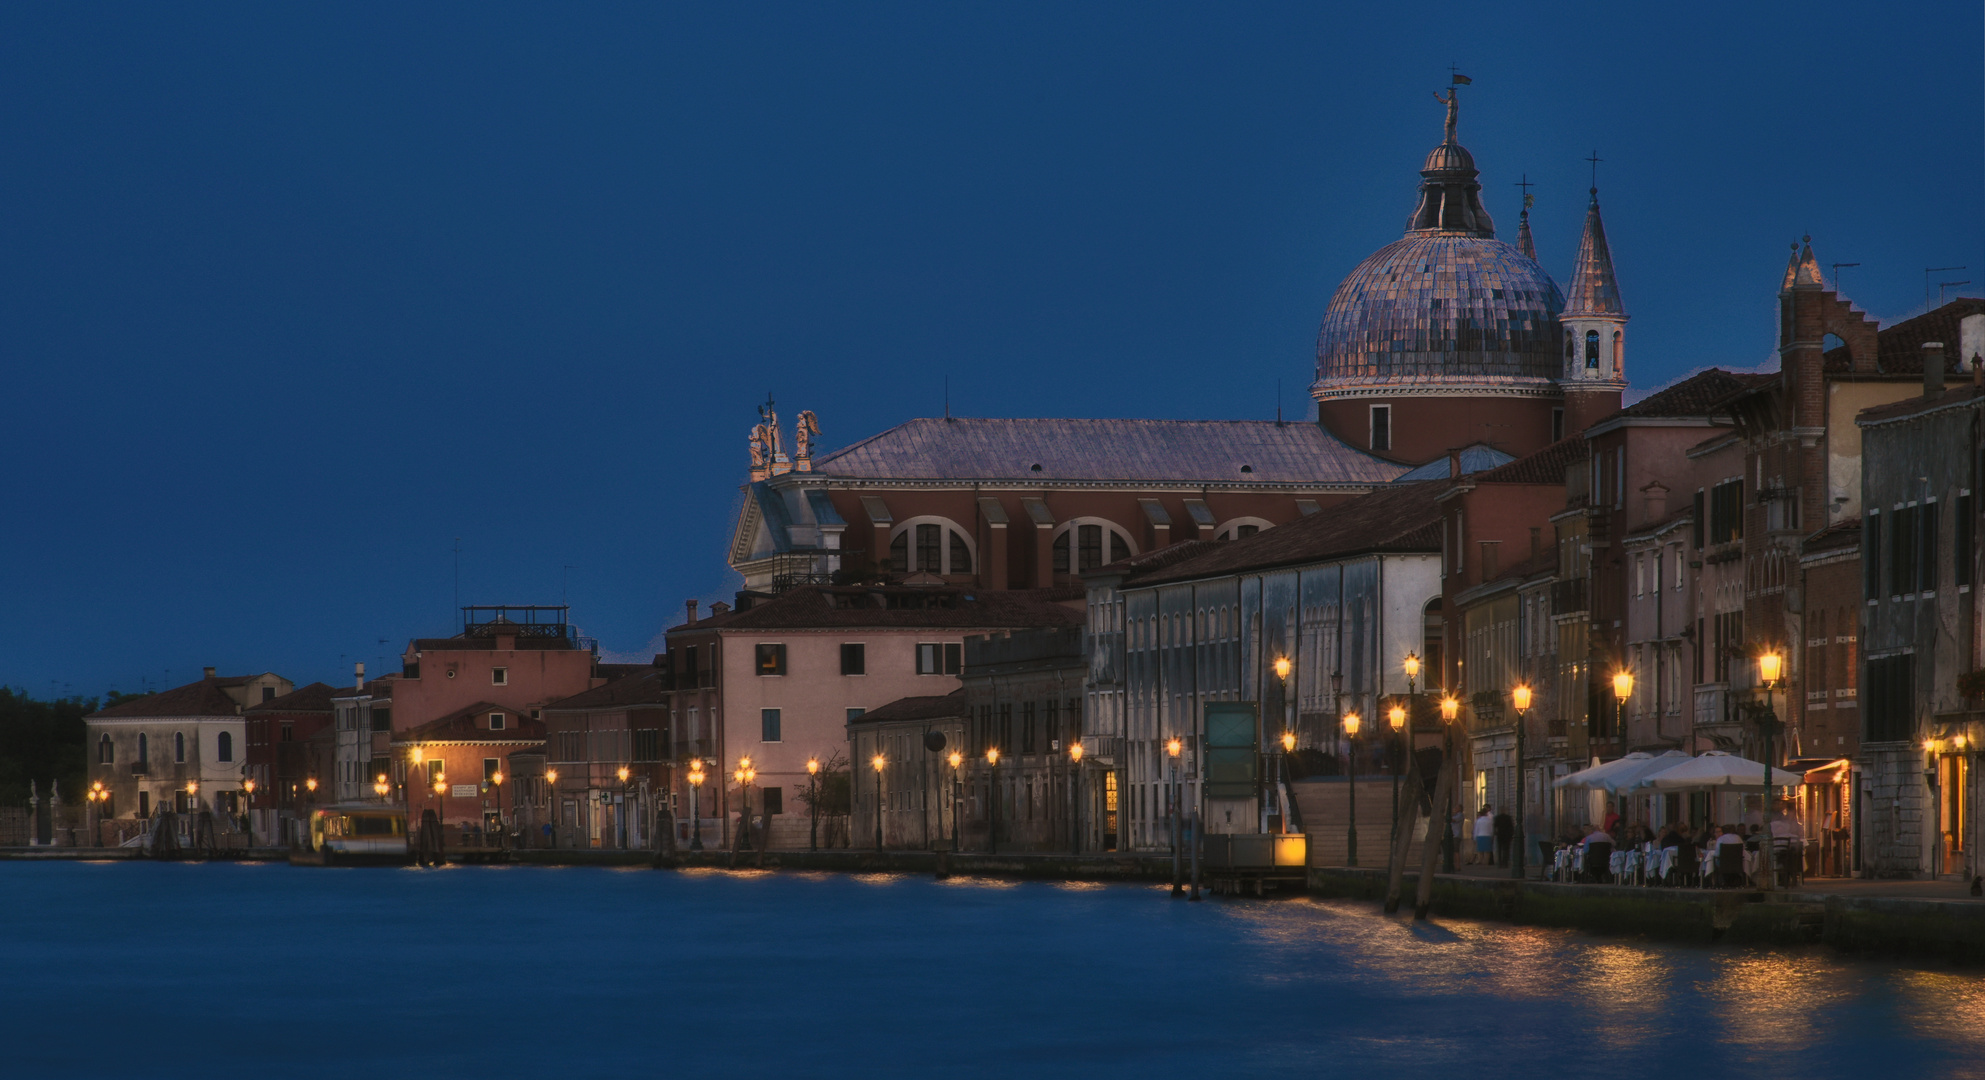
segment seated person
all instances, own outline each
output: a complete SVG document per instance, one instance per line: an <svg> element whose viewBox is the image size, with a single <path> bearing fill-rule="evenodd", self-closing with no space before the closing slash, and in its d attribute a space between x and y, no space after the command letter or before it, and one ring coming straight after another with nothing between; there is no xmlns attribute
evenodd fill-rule
<svg viewBox="0 0 1985 1080"><path fill-rule="evenodd" d="M1596 828L1583 839L1585 849L1583 873L1594 881L1608 881L1611 876L1610 860L1614 847L1614 838L1602 829Z"/></svg>
<svg viewBox="0 0 1985 1080"><path fill-rule="evenodd" d="M1739 835L1735 826L1727 824L1716 841L1717 853L1717 872L1722 884L1729 887L1741 885L1744 879L1743 857L1746 845L1743 837Z"/></svg>

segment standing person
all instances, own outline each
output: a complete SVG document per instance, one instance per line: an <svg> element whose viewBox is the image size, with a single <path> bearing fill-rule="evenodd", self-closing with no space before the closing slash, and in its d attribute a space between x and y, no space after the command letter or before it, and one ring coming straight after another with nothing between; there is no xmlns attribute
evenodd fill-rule
<svg viewBox="0 0 1985 1080"><path fill-rule="evenodd" d="M1488 806L1484 804L1473 824L1474 852L1469 859L1470 863L1490 863L1493 859L1493 824Z"/></svg>
<svg viewBox="0 0 1985 1080"><path fill-rule="evenodd" d="M1492 828L1496 852L1496 865L1500 867L1509 866L1510 851L1514 836L1514 820L1505 808L1495 814L1492 823Z"/></svg>
<svg viewBox="0 0 1985 1080"><path fill-rule="evenodd" d="M1609 803L1603 818L1602 831L1613 835L1621 819L1621 815L1616 807Z"/></svg>

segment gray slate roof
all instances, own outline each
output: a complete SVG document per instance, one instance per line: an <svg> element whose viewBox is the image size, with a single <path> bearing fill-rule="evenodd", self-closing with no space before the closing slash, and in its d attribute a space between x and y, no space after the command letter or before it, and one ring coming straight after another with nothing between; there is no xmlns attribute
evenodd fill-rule
<svg viewBox="0 0 1985 1080"><path fill-rule="evenodd" d="M1388 482L1406 469L1338 441L1313 422L1193 421L1133 419L1008 419L932 418L912 420L816 460L815 470L826 475L862 479L925 479L1045 481L1109 481L1313 484L1372 484Z"/></svg>

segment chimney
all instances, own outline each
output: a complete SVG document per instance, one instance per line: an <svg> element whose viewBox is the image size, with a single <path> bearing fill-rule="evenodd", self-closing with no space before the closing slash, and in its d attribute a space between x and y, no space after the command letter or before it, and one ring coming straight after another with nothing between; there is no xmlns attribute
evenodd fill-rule
<svg viewBox="0 0 1985 1080"><path fill-rule="evenodd" d="M716 601L711 606L711 611L713 616L724 614L731 610L729 605L722 601Z"/></svg>
<svg viewBox="0 0 1985 1080"><path fill-rule="evenodd" d="M212 679L216 677L216 668L212 666L207 666L203 668L203 677L206 679Z"/></svg>
<svg viewBox="0 0 1985 1080"><path fill-rule="evenodd" d="M363 690L365 683L365 666L363 662L357 662L354 667L355 669L355 688L359 690Z"/></svg>
<svg viewBox="0 0 1985 1080"><path fill-rule="evenodd" d="M1945 368L1946 362L1943 342L1926 342L1921 346L1923 359L1923 391L1925 396L1934 396L1942 393L1945 388Z"/></svg>
<svg viewBox="0 0 1985 1080"><path fill-rule="evenodd" d="M693 625L697 622L698 616L698 600L689 598L686 602L687 617L686 621L688 625Z"/></svg>
<svg viewBox="0 0 1985 1080"><path fill-rule="evenodd" d="M1450 472L1449 474L1451 479L1459 478L1462 474L1461 453L1460 449L1450 449L1448 455Z"/></svg>
<svg viewBox="0 0 1985 1080"><path fill-rule="evenodd" d="M1667 516L1667 500L1669 489L1656 480L1641 488L1644 499L1645 522L1651 523L1660 521Z"/></svg>

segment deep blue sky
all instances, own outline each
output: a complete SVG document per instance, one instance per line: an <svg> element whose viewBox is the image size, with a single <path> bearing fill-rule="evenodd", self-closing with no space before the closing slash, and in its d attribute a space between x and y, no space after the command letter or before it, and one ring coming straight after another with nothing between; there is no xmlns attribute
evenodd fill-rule
<svg viewBox="0 0 1985 1080"><path fill-rule="evenodd" d="M755 405L773 390L785 415L813 408L832 447L941 408L945 377L959 414L1259 418L1302 408L1317 324L1336 281L1404 227L1450 62L1472 77L1460 121L1504 237L1514 237L1519 173L1537 183L1533 224L1546 268L1567 278L1595 147L1609 234L1633 322L1629 372L1643 388L1703 365L1769 361L1775 290L1790 240L1810 231L1821 262L1854 262L1844 292L1884 322L1923 307L1924 267L1960 264L1984 287L1981 10L1961 3L1727 5L1679 14L1579 5L988 5L13 5L0 10L0 340L6 351L2 682L89 694L186 680L203 664L330 680L450 626L456 537L463 602L555 603L567 588L577 622L612 652L640 653L689 597L724 599L735 585L723 561Z"/></svg>

